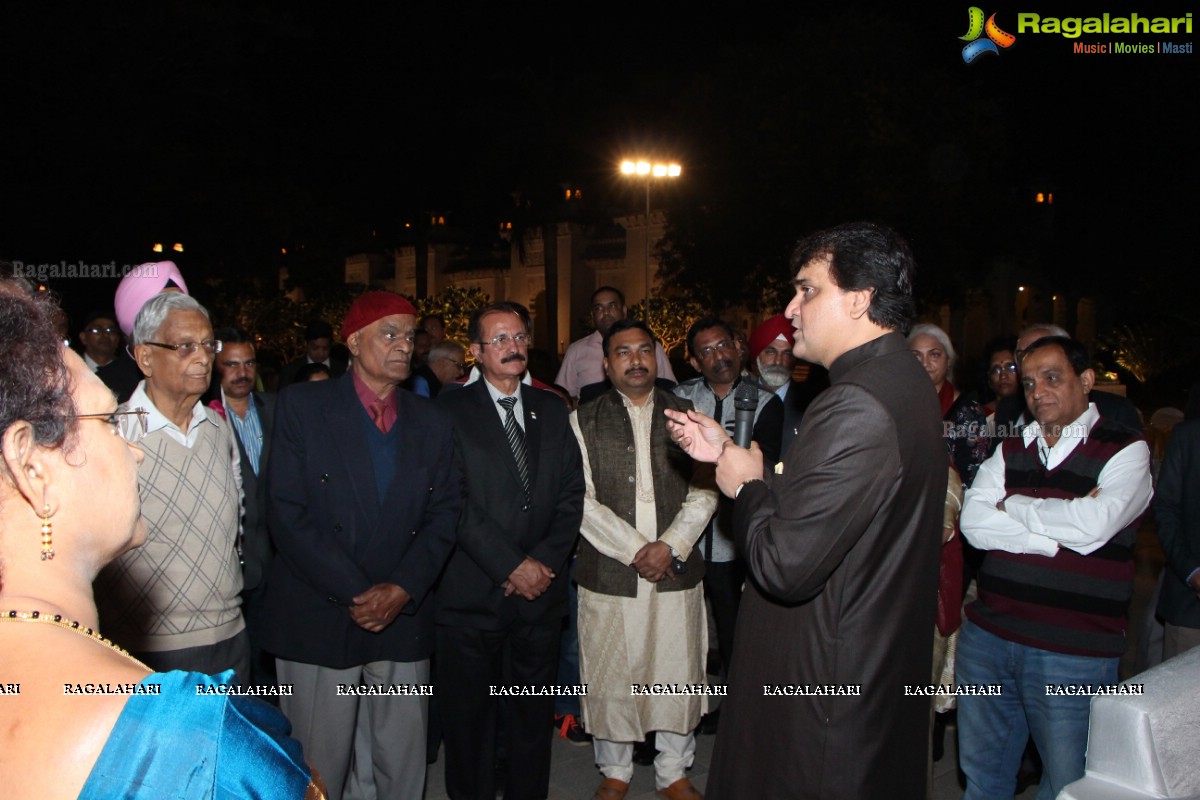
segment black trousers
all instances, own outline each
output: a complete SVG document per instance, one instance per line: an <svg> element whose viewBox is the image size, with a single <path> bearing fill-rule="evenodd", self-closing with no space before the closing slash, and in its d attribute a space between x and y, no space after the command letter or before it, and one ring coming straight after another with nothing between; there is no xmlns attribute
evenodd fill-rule
<svg viewBox="0 0 1200 800"><path fill-rule="evenodd" d="M736 620L746 573L744 561L737 559L727 562L706 562L703 583L706 596L714 618L721 661L721 677L723 681L727 679L729 667L732 659Z"/></svg>
<svg viewBox="0 0 1200 800"><path fill-rule="evenodd" d="M504 794L505 800L537 800L548 796L552 736L550 728L554 704L553 695L496 696L491 693L491 687L529 687L536 690L555 685L561 620L557 618L534 625L517 621L506 629L497 631L438 625L437 648L437 683L435 689L442 715L447 793L452 800L494 800L498 716L503 713L509 768Z"/></svg>

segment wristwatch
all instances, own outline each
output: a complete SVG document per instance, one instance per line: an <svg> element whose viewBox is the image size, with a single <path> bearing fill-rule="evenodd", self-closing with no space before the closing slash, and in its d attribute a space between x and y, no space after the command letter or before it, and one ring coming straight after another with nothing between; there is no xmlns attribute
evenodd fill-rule
<svg viewBox="0 0 1200 800"><path fill-rule="evenodd" d="M675 549L675 548L668 544L669 551L672 557L672 561L670 567L671 572L675 575L683 575L686 571L686 563L681 559L679 554Z"/></svg>

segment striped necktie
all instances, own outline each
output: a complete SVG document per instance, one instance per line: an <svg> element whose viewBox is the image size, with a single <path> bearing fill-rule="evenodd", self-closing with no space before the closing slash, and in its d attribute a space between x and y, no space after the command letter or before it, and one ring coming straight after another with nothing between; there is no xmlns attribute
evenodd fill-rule
<svg viewBox="0 0 1200 800"><path fill-rule="evenodd" d="M530 482L528 466L528 457L524 433L516 421L514 409L517 397L501 397L497 401L506 411L504 429L514 456L523 487L526 499L530 497Z"/></svg>

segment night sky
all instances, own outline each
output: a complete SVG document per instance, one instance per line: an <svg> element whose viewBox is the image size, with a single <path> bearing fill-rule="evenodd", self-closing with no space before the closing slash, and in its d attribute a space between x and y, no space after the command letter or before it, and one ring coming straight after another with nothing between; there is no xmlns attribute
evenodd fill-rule
<svg viewBox="0 0 1200 800"><path fill-rule="evenodd" d="M819 190L831 215L868 216L883 208L857 198L886 195L910 210L891 221L946 265L1021 244L1021 221L1005 213L1033 186L1056 186L1057 249L1069 278L1103 282L1124 280L1129 272L1194 263L1197 172L1197 56L1073 55L1070 40L1054 35L1020 35L1012 48L965 65L961 57L968 5L913 10L910 4L865 3L832 10L754 10L728 3L699 2L683 5L564 4L515 6L403 3L362 11L162 3L142 16L113 5L11 4L3 11L1 183L7 199L0 223L0 258L27 262L145 262L151 241L185 241L184 271L271 274L279 248L305 244L332 257L398 241L404 221L434 209L462 225L488 229L512 206L512 193L565 183L587 186L615 208L635 208L640 195L612 177L621 153L645 146L678 156L699 197L681 182L672 203L706 202L700 187L743 173L748 186L728 188L752 198L759 175L730 168L761 151L782 164L794 130L798 158L843 168L810 184L787 173L798 192ZM938 180L987 199L962 238L933 243L946 210L910 177L878 191L890 174L838 147L865 122L906 139L898 153ZM1013 34L1018 10L1053 15L1114 13L1181 16L1195 6L1186 2L1122 3L1041 4L983 8ZM789 99L791 83L759 98L715 140L707 113L754 95L756 64L785 77L793 64L804 91ZM1194 36L1084 36L1082 40L1192 41ZM788 236L831 222L813 210Z"/></svg>

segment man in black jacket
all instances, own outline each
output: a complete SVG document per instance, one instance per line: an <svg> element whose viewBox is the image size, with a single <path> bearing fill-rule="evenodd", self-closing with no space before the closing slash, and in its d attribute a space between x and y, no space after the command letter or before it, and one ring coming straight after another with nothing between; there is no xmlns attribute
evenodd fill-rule
<svg viewBox="0 0 1200 800"><path fill-rule="evenodd" d="M548 795L551 741L545 726L552 713L560 631L567 607L567 560L574 547L582 518L584 483L580 451L568 423L567 407L557 395L521 383L528 359L529 335L518 306L501 302L478 310L468 327L471 350L483 378L458 390L442 394L438 402L453 420L456 454L465 474L467 505L458 527L456 549L446 569L437 599L437 689L444 726L446 785L451 799L466 800L495 797L496 718L503 713L510 764L503 795L511 800L534 800ZM518 696L500 697L506 689Z"/></svg>

